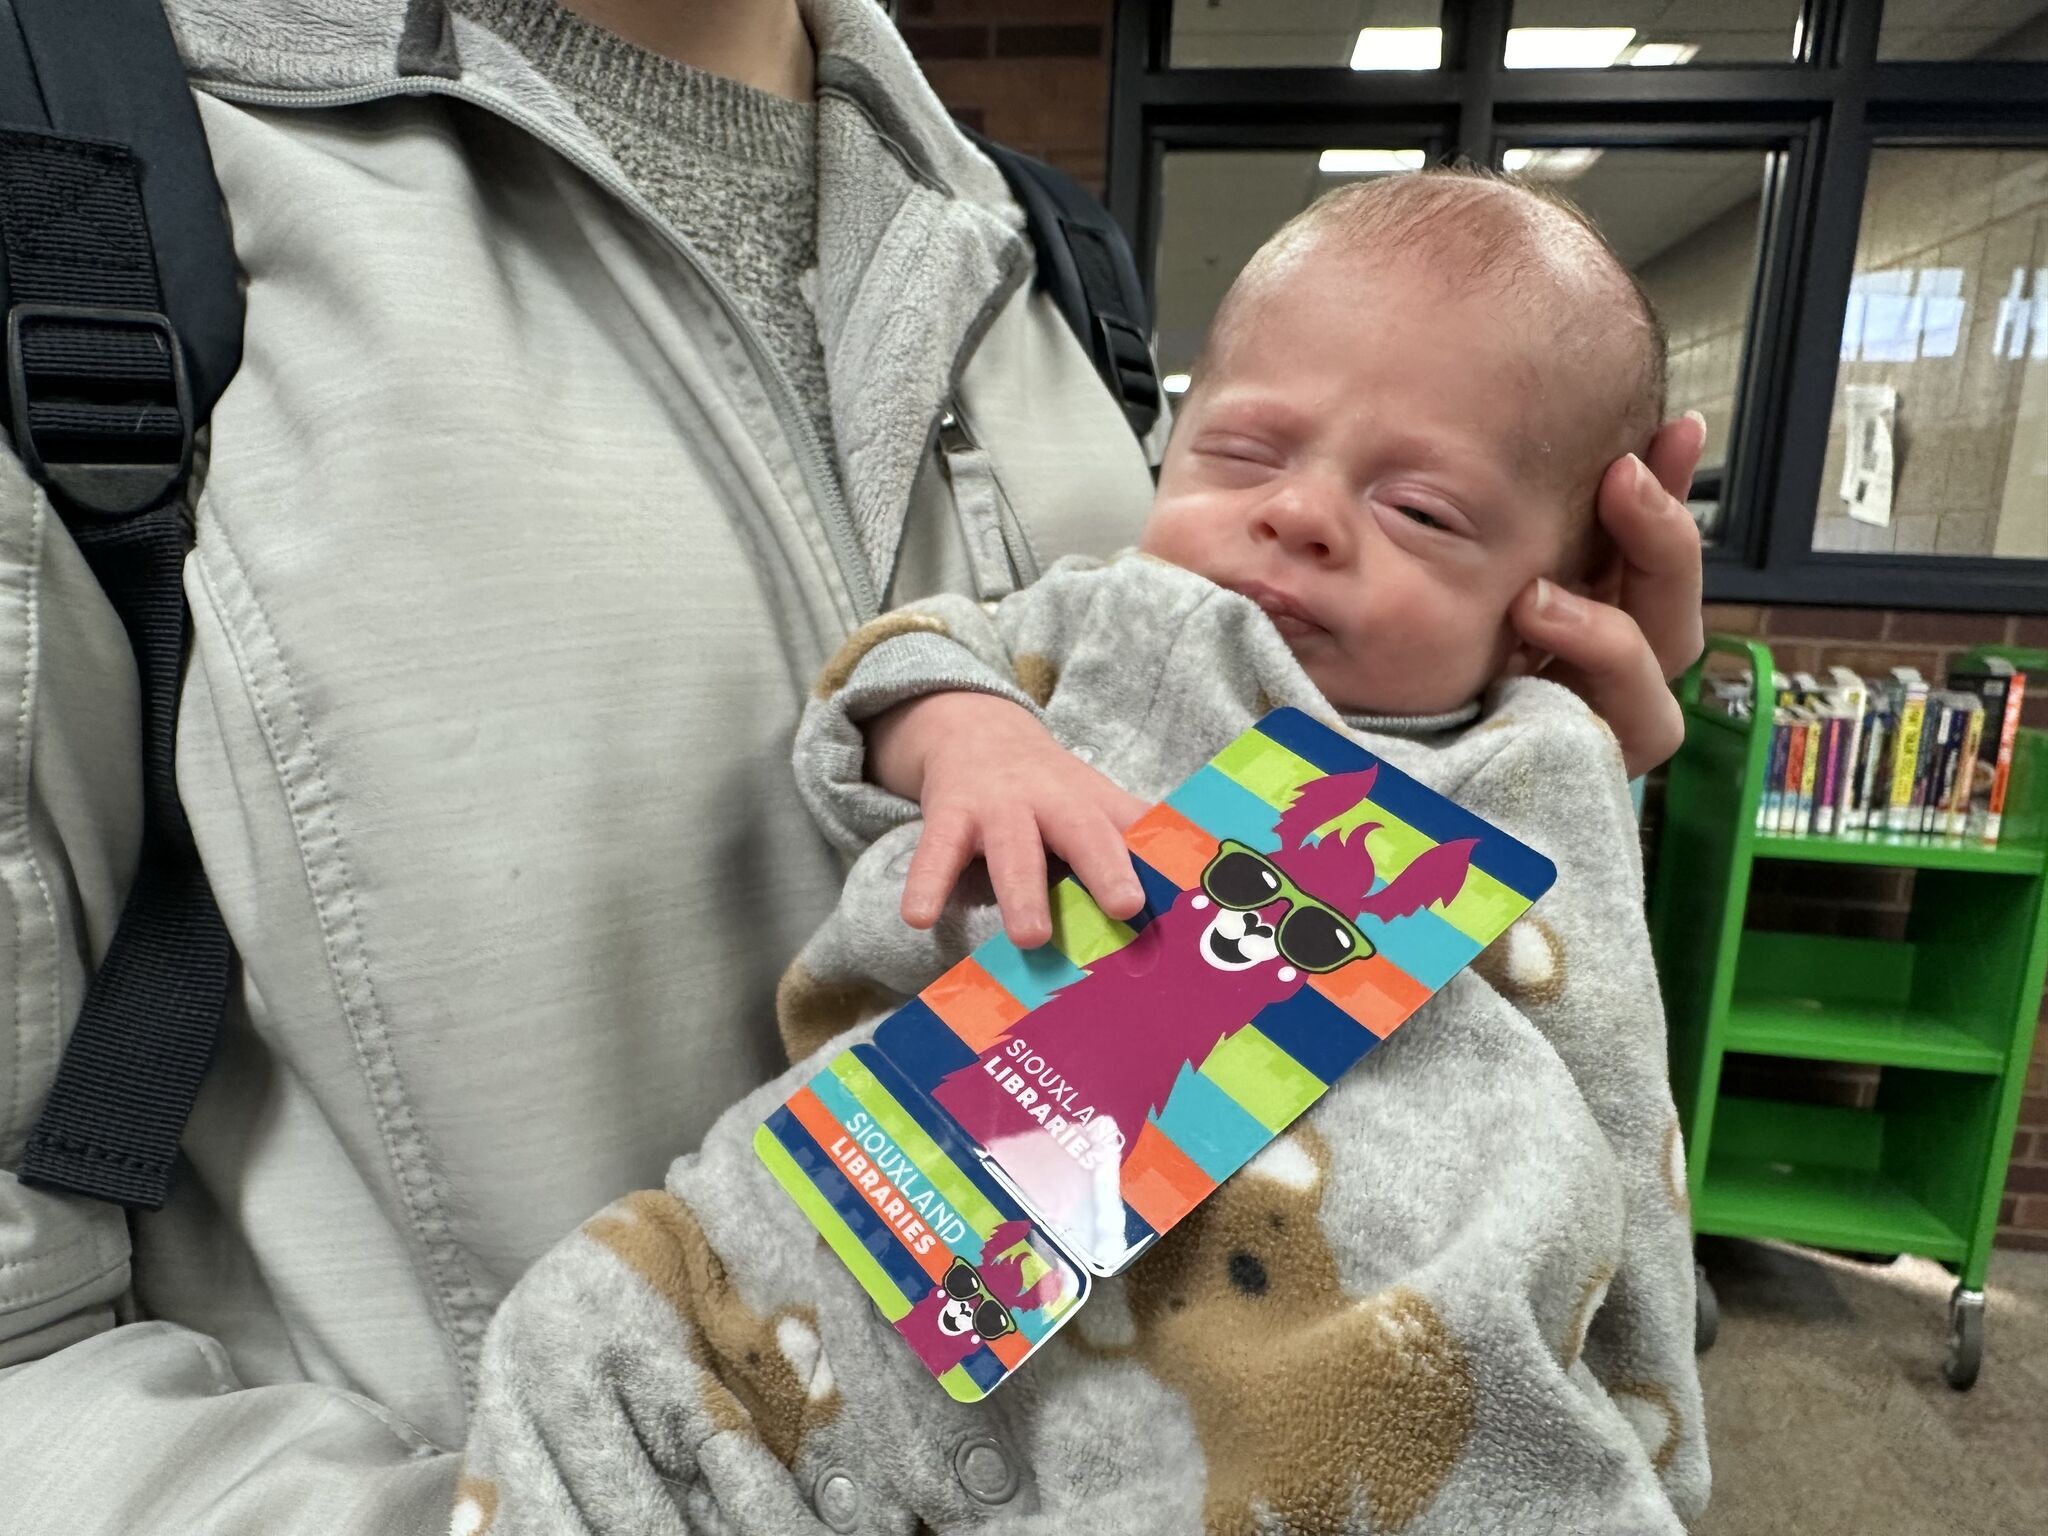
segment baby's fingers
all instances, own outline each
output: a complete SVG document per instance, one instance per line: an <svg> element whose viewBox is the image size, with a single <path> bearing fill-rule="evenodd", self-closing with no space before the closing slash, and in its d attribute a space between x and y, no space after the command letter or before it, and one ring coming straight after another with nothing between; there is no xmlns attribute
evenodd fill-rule
<svg viewBox="0 0 2048 1536"><path fill-rule="evenodd" d="M1021 948L1035 948L1049 941L1052 933L1044 849L1037 824L1027 811L1013 811L983 829L982 851L1008 936Z"/></svg>
<svg viewBox="0 0 2048 1536"><path fill-rule="evenodd" d="M906 878L901 910L905 922L914 929L930 929L936 922L946 901L974 853L978 835L972 819L954 812L927 814Z"/></svg>
<svg viewBox="0 0 2048 1536"><path fill-rule="evenodd" d="M1110 916L1124 920L1138 914L1146 898L1127 849L1117 829L1101 814L1091 811L1042 823L1048 844L1064 859L1099 907Z"/></svg>

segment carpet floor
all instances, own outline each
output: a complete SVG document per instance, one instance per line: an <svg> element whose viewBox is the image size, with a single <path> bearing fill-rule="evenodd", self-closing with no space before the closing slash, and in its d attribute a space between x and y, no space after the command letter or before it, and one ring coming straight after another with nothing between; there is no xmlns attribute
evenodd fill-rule
<svg viewBox="0 0 2048 1536"><path fill-rule="evenodd" d="M1988 1271L1982 1369L1973 1389L1957 1393L1942 1378L1951 1277L1940 1265L1908 1257L1881 1265L1774 1243L1703 1239L1698 1249L1720 1303L1720 1336L1699 1362L1707 1406L1714 1495L1696 1536L2039 1536L2048 1529L2048 1254L1995 1250Z"/></svg>

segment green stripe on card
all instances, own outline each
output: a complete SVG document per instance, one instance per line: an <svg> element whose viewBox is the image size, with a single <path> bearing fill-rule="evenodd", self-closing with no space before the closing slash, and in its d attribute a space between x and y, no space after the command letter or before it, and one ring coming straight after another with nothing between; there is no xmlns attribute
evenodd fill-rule
<svg viewBox="0 0 2048 1536"><path fill-rule="evenodd" d="M1270 1131L1278 1133L1307 1108L1326 1088L1323 1082L1254 1026L1247 1026L1224 1038L1212 1051L1199 1071Z"/></svg>
<svg viewBox="0 0 2048 1536"><path fill-rule="evenodd" d="M965 1176L937 1144L900 1106L871 1072L850 1052L842 1052L828 1068L961 1218L986 1240L1003 1220L1001 1214Z"/></svg>
<svg viewBox="0 0 2048 1536"><path fill-rule="evenodd" d="M1458 896L1447 906L1427 909L1482 946L1491 942L1529 906L1529 899L1477 866L1471 866ZM1434 841L1369 800L1362 808L1363 820L1381 823L1368 837L1377 877L1391 883L1422 853L1435 846Z"/></svg>
<svg viewBox="0 0 2048 1536"><path fill-rule="evenodd" d="M910 1313L912 1303L857 1238L846 1223L790 1155L766 1124L757 1127L753 1140L757 1155L845 1264L888 1321L894 1324Z"/></svg>
<svg viewBox="0 0 2048 1536"><path fill-rule="evenodd" d="M966 1403L978 1402L987 1395L962 1365L955 1365L936 1378L939 1383L954 1400Z"/></svg>
<svg viewBox="0 0 2048 1536"><path fill-rule="evenodd" d="M1446 921L1483 947L1491 943L1532 905L1527 895L1513 889L1476 866L1469 870L1459 897L1442 913Z"/></svg>
<svg viewBox="0 0 2048 1536"><path fill-rule="evenodd" d="M1258 731L1247 731L1214 758L1211 765L1245 789L1278 809L1286 807L1303 784L1325 776L1323 770Z"/></svg>
<svg viewBox="0 0 2048 1536"><path fill-rule="evenodd" d="M1129 926L1102 913L1079 884L1070 878L1063 878L1051 891L1052 945L1075 966L1085 969L1105 956L1119 951L1132 941L1135 933Z"/></svg>

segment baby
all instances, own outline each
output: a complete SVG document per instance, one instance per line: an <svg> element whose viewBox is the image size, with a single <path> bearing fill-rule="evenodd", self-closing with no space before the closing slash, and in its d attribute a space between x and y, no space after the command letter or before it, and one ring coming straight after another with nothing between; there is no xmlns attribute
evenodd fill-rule
<svg viewBox="0 0 2048 1536"><path fill-rule="evenodd" d="M1614 574L1593 505L1607 466L1645 447L1664 413L1664 337L1644 295L1595 229L1574 210L1506 181L1451 171L1349 185L1322 198L1255 254L1222 303L1171 437L1139 550L1256 602L1328 702L1345 714L1428 718L1463 709L1494 681L1535 666L1507 622L1508 605L1537 578L1608 596ZM923 806L926 827L905 893L905 918L927 927L968 858L983 852L1013 940L1029 947L1049 937L1044 868L1033 827L1113 915L1131 916L1142 900L1116 830L1142 806L1068 760L1048 733L982 696L939 692L870 724L871 777ZM1115 610L1095 609L1095 622L1122 623Z"/></svg>
<svg viewBox="0 0 2048 1536"><path fill-rule="evenodd" d="M1520 644L1507 612L1532 581L1607 597L1617 574L1594 511L1602 475L1627 472L1663 417L1664 340L1646 298L1597 231L1572 208L1500 178L1447 171L1349 186L1319 200L1257 253L1224 300L1175 426L1139 549L1109 562L1061 561L1030 587L989 605L943 596L876 620L842 650L800 732L796 763L814 812L856 860L840 908L784 979L780 1019L794 1055L925 986L994 926L990 907L946 897L978 854L1012 940L1027 948L1050 938L1046 849L1061 855L1105 911L1131 917L1144 903L1120 830L1274 705L1304 708L1552 858L1560 879L1538 908L1138 1264L1108 1343L1188 1401L1205 1467L1209 1528L1248 1529L1253 1516L1304 1508L1371 1508L1377 1531L1407 1509L1429 1530L1675 1530L1704 1504L1707 1474L1697 1378L1685 1175L1642 905L1639 852L1621 757L1607 729ZM1415 1309L1390 1360L1351 1330L1392 1306ZM1118 1306L1096 1299L1072 1324L1085 1342ZM1420 1381L1460 1383L1447 1399L1414 1398Z"/></svg>

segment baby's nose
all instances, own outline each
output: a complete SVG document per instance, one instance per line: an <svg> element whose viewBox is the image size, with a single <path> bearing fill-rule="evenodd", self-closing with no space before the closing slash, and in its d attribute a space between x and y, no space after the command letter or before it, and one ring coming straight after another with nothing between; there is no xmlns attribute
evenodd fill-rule
<svg viewBox="0 0 2048 1536"><path fill-rule="evenodd" d="M1350 506L1341 490L1312 477L1303 477L1287 484L1260 509L1255 534L1276 543L1289 554L1321 565L1348 557L1353 536L1349 524Z"/></svg>

